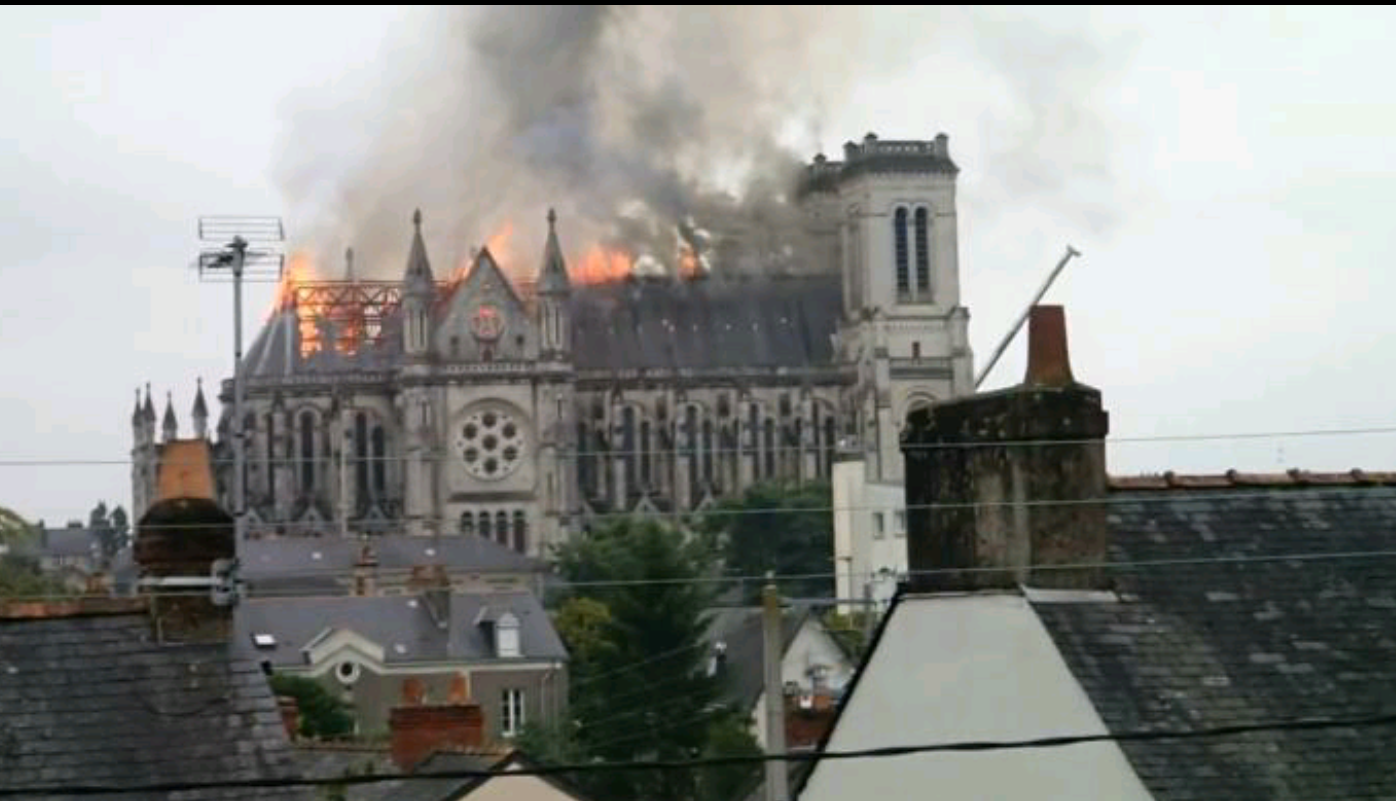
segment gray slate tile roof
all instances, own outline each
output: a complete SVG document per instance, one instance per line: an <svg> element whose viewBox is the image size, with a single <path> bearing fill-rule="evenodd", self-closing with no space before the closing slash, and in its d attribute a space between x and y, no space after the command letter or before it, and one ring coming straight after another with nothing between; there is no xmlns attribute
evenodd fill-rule
<svg viewBox="0 0 1396 801"><path fill-rule="evenodd" d="M1354 717L1396 713L1396 559L1374 557L1338 560L1288 560L1193 564L1114 571L1124 602L1037 604L1037 612L1111 731L1225 726L1306 717ZM1246 490L1231 488L1115 493L1111 511L1112 561L1213 559L1284 554L1396 551L1396 488ZM1121 743L1137 773L1159 801L1190 799L1396 799L1396 727L1255 733L1237 737Z"/></svg>
<svg viewBox="0 0 1396 801"><path fill-rule="evenodd" d="M370 541L333 537L281 537L245 540L239 548L243 579L255 587L309 589L327 593L345 592L362 547L369 544L377 560L379 572L408 570L419 565L442 564L450 571L523 574L546 570L542 563L483 537L467 536L419 537L403 535L374 536Z"/></svg>
<svg viewBox="0 0 1396 801"><path fill-rule="evenodd" d="M623 280L573 285L570 301L573 361L578 370L696 370L746 368L765 369L833 366L833 340L842 312L841 277L836 274L806 274L762 279L712 277L697 281ZM380 340L349 355L331 350L298 357L299 339L295 309L283 309L272 315L253 341L244 358L248 376L267 377L350 371L378 371L396 368L401 360L401 311L394 311L384 320ZM449 310L449 303L438 302L433 313L438 319ZM437 288L446 298L450 288Z"/></svg>
<svg viewBox="0 0 1396 801"><path fill-rule="evenodd" d="M406 664L439 660L470 661L495 659L494 648L475 621L508 610L519 619L521 658L532 660L565 660L568 654L542 607L533 594L520 592L483 595L452 595L449 628L438 626L427 603L417 596L368 596L249 598L236 609L233 640L240 652L258 660L270 660L276 667L305 665L301 650L327 630L347 629L382 646L387 664ZM253 644L253 634L271 634L277 643L273 649L258 649Z"/></svg>
<svg viewBox="0 0 1396 801"><path fill-rule="evenodd" d="M11 790L49 784L105 784L132 786L166 782L207 782L292 777L295 769L276 705L264 675L255 662L231 658L226 645L166 645L152 642L148 615L140 613L0 621L0 789ZM244 789L88 796L107 799L201 801L208 799L309 799L305 788Z"/></svg>
<svg viewBox="0 0 1396 801"><path fill-rule="evenodd" d="M726 645L725 656L718 675L721 683L720 700L745 711L752 711L764 687L763 665L764 653L761 610L752 608L722 610L711 621L706 638L711 647L720 641ZM789 648L810 613L806 611L787 613L782 617L782 653Z"/></svg>
<svg viewBox="0 0 1396 801"><path fill-rule="evenodd" d="M580 370L776 368L831 366L834 354L832 341L842 310L841 284L838 275L812 275L765 280L619 281L575 287L572 300L574 365Z"/></svg>

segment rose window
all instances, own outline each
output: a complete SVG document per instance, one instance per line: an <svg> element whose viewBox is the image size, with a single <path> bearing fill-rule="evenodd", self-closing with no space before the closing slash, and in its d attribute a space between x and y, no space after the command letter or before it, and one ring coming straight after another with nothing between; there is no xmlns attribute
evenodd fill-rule
<svg viewBox="0 0 1396 801"><path fill-rule="evenodd" d="M456 441L456 448L469 473L479 479L490 480L503 478L516 470L524 452L524 435L521 424L510 414L497 410L484 410L468 415L458 427Z"/></svg>

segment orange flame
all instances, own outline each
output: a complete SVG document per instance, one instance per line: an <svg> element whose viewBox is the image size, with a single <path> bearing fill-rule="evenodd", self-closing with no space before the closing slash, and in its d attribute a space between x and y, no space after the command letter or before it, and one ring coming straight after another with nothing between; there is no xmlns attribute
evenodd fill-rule
<svg viewBox="0 0 1396 801"><path fill-rule="evenodd" d="M305 283L316 280L312 255L303 251L296 251L289 256L277 287L269 317L280 311L294 308L296 304L296 288Z"/></svg>
<svg viewBox="0 0 1396 801"><path fill-rule="evenodd" d="M599 245L592 245L582 257L574 262L569 269L570 277L573 281L585 284L596 283L623 279L631 275L634 261L629 254L624 251Z"/></svg>
<svg viewBox="0 0 1396 801"><path fill-rule="evenodd" d="M514 232L514 224L507 220L486 242L486 247L492 255L498 264L511 264L514 262L511 242Z"/></svg>

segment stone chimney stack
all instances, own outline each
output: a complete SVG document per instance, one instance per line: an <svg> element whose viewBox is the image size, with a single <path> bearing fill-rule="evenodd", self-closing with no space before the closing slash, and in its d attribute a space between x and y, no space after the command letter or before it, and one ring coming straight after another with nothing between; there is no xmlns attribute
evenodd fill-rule
<svg viewBox="0 0 1396 801"><path fill-rule="evenodd" d="M1070 368L1064 312L1061 306L1036 306L1030 312L1027 372L1023 384L1005 390L968 396L913 413L901 442L906 461L907 545L913 591L958 590L1025 585L1047 588L1096 588L1104 585L1101 571L1073 569L1029 570L1029 566L1098 563L1105 559L1107 545L1105 440L1109 421L1098 390L1075 381Z"/></svg>
<svg viewBox="0 0 1396 801"><path fill-rule="evenodd" d="M230 568L236 552L232 517L216 503L209 442L203 438L167 441L161 452L153 501L136 525L134 558L139 570L141 591L149 594L157 637L164 642L223 642L229 637L234 597L227 586L215 584L215 568Z"/></svg>
<svg viewBox="0 0 1396 801"><path fill-rule="evenodd" d="M452 680L447 704L423 705L420 685L416 683L405 684L403 704L391 710L389 718L391 756L395 763L402 771L409 771L436 752L477 750L484 746L484 720L481 706L469 699L469 682L464 674L458 673Z"/></svg>

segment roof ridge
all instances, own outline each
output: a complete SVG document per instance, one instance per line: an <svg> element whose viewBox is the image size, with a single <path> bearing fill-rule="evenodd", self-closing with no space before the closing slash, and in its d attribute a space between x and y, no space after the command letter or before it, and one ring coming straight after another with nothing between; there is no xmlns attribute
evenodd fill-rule
<svg viewBox="0 0 1396 801"><path fill-rule="evenodd" d="M1367 487L1396 485L1396 471L1369 471L1354 469L1344 472L1313 472L1295 468L1282 472L1244 472L1232 469L1222 473L1203 473L1187 474L1170 471L1146 474L1109 476L1106 482L1110 490L1165 490L1300 487L1331 486Z"/></svg>

